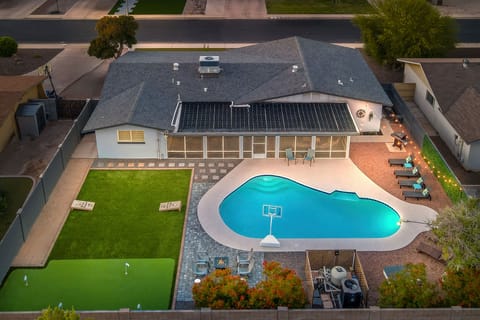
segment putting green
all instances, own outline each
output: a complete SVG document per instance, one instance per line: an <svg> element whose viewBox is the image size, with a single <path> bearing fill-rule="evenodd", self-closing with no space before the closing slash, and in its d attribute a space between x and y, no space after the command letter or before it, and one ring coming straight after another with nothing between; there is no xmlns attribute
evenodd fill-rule
<svg viewBox="0 0 480 320"><path fill-rule="evenodd" d="M84 260L51 260L46 268L40 269L22 268L13 270L0 289L0 311L30 311L41 310L49 306L56 306L62 303L63 308L79 310L116 310L123 308L150 310L162 310L169 309L174 276L175 261L171 259L86 259Z"/></svg>

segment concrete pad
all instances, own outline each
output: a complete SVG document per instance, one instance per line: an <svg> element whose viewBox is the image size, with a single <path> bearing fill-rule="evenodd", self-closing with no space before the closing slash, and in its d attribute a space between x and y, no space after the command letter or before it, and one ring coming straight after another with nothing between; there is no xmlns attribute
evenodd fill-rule
<svg viewBox="0 0 480 320"><path fill-rule="evenodd" d="M100 65L104 61L90 56L87 54L88 46L86 43L81 45L66 45L64 50L54 57L48 64L51 69L51 75L57 94L61 95L62 91L63 91L80 78ZM44 83L45 90L52 90L51 84L47 79Z"/></svg>
<svg viewBox="0 0 480 320"><path fill-rule="evenodd" d="M22 0L2 0L0 3L0 19L22 19L28 16L36 9L41 5L42 5L42 1Z"/></svg>
<svg viewBox="0 0 480 320"><path fill-rule="evenodd" d="M25 242L13 262L11 267L40 267L44 266L56 240L68 216L72 202L75 200L93 162L93 159L71 159L55 187L47 203L36 220Z"/></svg>

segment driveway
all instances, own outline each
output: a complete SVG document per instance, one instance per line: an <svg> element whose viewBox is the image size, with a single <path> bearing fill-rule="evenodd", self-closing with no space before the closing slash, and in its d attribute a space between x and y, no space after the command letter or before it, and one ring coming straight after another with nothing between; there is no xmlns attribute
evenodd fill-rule
<svg viewBox="0 0 480 320"><path fill-rule="evenodd" d="M208 0L207 3L205 13L206 16L218 17L222 17L234 19L265 18L267 14L264 0Z"/></svg>

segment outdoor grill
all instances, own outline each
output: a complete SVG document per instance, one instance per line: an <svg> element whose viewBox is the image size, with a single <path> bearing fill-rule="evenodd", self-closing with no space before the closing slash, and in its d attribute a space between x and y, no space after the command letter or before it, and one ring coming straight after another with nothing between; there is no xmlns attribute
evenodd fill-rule
<svg viewBox="0 0 480 320"><path fill-rule="evenodd" d="M407 145L407 135L401 132L394 132L390 135L395 138L394 139L393 145L394 147L398 147L400 150L405 146Z"/></svg>

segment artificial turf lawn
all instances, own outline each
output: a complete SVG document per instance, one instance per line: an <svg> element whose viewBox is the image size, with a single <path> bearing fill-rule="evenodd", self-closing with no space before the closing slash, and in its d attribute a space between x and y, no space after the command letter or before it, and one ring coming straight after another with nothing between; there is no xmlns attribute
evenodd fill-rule
<svg viewBox="0 0 480 320"><path fill-rule="evenodd" d="M52 260L44 269L15 269L8 277L0 290L0 311L28 311L41 310L49 306L57 306L61 302L64 309L87 310L118 310L122 308L129 308L135 310L139 307L144 310L165 310L170 308L170 299L175 269L175 261L171 259L88 259L84 260ZM125 276L125 262L129 263L128 274ZM28 287L24 281L24 275L27 275Z"/></svg>
<svg viewBox="0 0 480 320"><path fill-rule="evenodd" d="M70 214L56 242L49 259L63 259L142 258L171 258L178 262L183 230L185 211L190 183L191 170L91 170L88 175L77 199L96 202L93 212L73 210ZM182 211L158 212L160 202L173 201L182 200Z"/></svg>

